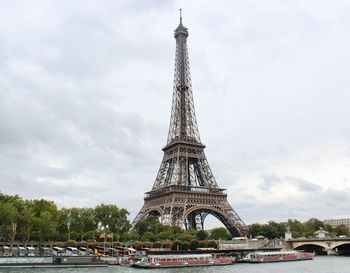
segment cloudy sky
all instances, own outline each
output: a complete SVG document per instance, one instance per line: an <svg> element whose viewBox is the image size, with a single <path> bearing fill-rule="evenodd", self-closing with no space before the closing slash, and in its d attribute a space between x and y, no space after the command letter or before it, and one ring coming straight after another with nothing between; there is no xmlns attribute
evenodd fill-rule
<svg viewBox="0 0 350 273"><path fill-rule="evenodd" d="M201 139L207 147L206 154L220 187L228 188L228 200L246 223L271 220L284 221L290 218L305 220L312 218L350 217L350 89L350 1L282 0L228 1L125 1L77 1L12 1L0 0L0 191L9 194L18 194L26 198L45 198L53 200L61 207L84 206L92 207L102 202L116 204L129 210L133 218L143 203L143 193L151 188L160 164L169 126L175 49L173 30L178 26L178 9L183 8L184 23L189 29L190 35L188 41L194 97Z"/></svg>

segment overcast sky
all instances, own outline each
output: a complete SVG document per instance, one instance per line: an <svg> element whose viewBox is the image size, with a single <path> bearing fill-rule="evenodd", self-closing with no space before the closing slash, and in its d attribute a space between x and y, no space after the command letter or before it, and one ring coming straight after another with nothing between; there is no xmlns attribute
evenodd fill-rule
<svg viewBox="0 0 350 273"><path fill-rule="evenodd" d="M170 117L175 49L173 30L178 26L178 9L183 7L183 22L189 29L188 43L195 105L201 139L207 147L206 154L219 186L228 189L228 201L247 224L275 220L350 217L350 75L350 1L275 0L238 1L111 1L49 1L0 1L0 189L3 193L20 195L25 198L44 198L54 200L60 207L85 206L92 207L102 202L116 204L129 210L131 220L143 204L143 193L151 189L163 155L161 148L165 145Z"/></svg>

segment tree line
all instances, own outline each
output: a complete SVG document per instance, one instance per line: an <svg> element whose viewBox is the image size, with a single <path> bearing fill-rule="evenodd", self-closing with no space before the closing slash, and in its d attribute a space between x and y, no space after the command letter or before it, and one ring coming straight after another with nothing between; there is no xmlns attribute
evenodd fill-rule
<svg viewBox="0 0 350 273"><path fill-rule="evenodd" d="M101 204L93 208L66 208L58 209L57 205L52 201L43 199L25 200L17 195L6 195L0 193L0 240L5 241L64 241L71 240L82 241L86 239L98 238L101 234L106 232L115 234L117 240L127 233L131 226L128 217L129 212L125 208L120 208L115 205L105 204Z"/></svg>
<svg viewBox="0 0 350 273"><path fill-rule="evenodd" d="M13 241L28 242L32 241L49 242L82 241L86 240L99 241L104 241L106 237L111 238L115 241L125 242L132 241L135 245L144 246L146 242L150 242L154 246L169 246L178 249L182 249L198 247L215 247L215 240L225 240L233 238L225 227L213 228L210 232L202 230L184 230L176 226L170 226L159 223L158 218L151 216L141 220L136 224L132 232L130 232L131 225L128 217L129 213L126 209L110 204L101 204L93 208L63 208L59 209L53 201L42 199L27 200L15 195L0 194L0 241ZM284 223L279 223L271 221L266 224L256 223L248 226L249 230L249 235L253 238L257 236L264 236L270 239L283 238L288 226L294 238L314 236L315 232L321 227L328 231L331 236L349 235L349 229L345 226L340 226L334 229L330 226L317 219L313 218L303 223L292 219Z"/></svg>
<svg viewBox="0 0 350 273"><path fill-rule="evenodd" d="M330 237L334 237L342 235L349 236L349 228L344 225L340 225L334 228L331 225L327 224L320 220L315 218L312 218L304 222L299 221L294 219L290 219L286 222L280 223L274 222L276 221L271 221L266 224L262 224L256 223L249 226L249 230L250 236L255 237L260 235L270 239L284 238L285 233L288 228L292 234L292 238L306 238L315 237L315 233L321 228L328 232Z"/></svg>

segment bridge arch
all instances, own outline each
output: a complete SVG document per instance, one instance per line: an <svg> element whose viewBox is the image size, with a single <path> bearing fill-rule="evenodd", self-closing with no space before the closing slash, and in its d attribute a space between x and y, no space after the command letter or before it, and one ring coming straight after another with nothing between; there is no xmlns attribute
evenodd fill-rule
<svg viewBox="0 0 350 273"><path fill-rule="evenodd" d="M344 243L340 243L337 245L333 247L333 251L334 250L336 254L341 255L350 255L350 242L346 242Z"/></svg>
<svg viewBox="0 0 350 273"><path fill-rule="evenodd" d="M304 243L306 244L301 244L296 247L294 247L295 250L299 250L309 252L314 252L315 254L322 255L326 255L327 253L325 246L323 244L311 243Z"/></svg>

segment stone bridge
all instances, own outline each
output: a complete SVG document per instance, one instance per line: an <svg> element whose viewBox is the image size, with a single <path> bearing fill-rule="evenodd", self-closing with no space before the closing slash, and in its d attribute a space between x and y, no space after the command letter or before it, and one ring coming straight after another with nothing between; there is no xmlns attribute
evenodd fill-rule
<svg viewBox="0 0 350 273"><path fill-rule="evenodd" d="M326 238L324 239L290 239L285 242L287 248L299 250L311 251L315 251L317 253L323 253L328 255L332 255L344 253L350 253L350 238Z"/></svg>

